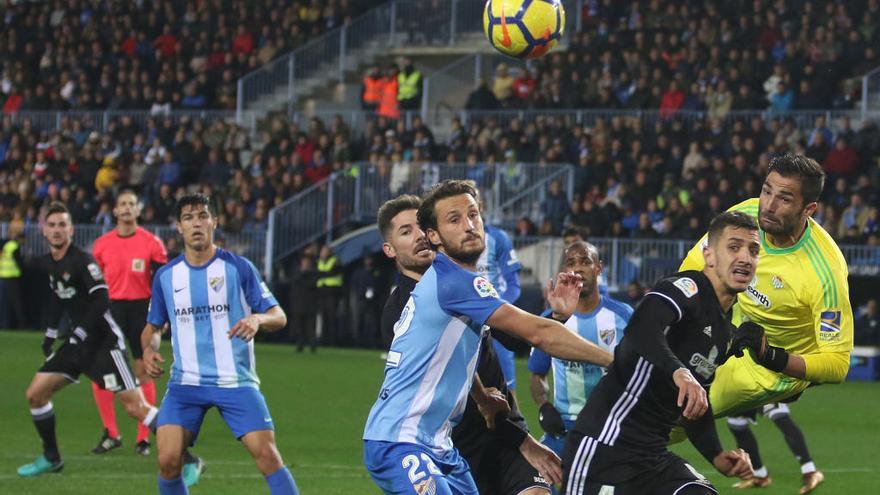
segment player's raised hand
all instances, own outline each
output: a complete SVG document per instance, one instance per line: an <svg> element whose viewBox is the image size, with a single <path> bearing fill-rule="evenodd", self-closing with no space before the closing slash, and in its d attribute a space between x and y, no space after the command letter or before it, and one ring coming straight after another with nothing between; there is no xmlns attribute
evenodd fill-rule
<svg viewBox="0 0 880 495"><path fill-rule="evenodd" d="M737 449L729 451L724 451L718 454L713 460L713 464L719 472L729 477L737 477L744 480L751 479L754 475L752 465L748 453L741 449Z"/></svg>
<svg viewBox="0 0 880 495"><path fill-rule="evenodd" d="M696 380L688 369L684 368L680 368L673 373L673 380L679 391L677 401L677 405L684 408L682 414L687 420L696 420L703 416L708 408L708 402L706 392L700 383Z"/></svg>
<svg viewBox="0 0 880 495"><path fill-rule="evenodd" d="M479 398L475 397L475 401L481 414L485 419L488 429L495 430L495 419L498 414L506 414L510 412L510 406L504 394L496 388L492 387L484 388L485 394L481 394Z"/></svg>
<svg viewBox="0 0 880 495"><path fill-rule="evenodd" d="M548 482L555 485L561 483L563 479L562 471L561 460L552 450L536 441L531 435L526 435L525 439L519 447L521 453L528 463L538 471L539 476L543 477Z"/></svg>
<svg viewBox="0 0 880 495"><path fill-rule="evenodd" d="M162 364L164 364L165 360L159 352L148 347L143 350L143 357L142 357L145 369L149 376L156 379L162 376L163 372Z"/></svg>
<svg viewBox="0 0 880 495"><path fill-rule="evenodd" d="M252 314L240 320L229 330L228 335L230 339L237 337L246 342L248 342L253 339L259 329L260 324L258 315Z"/></svg>
<svg viewBox="0 0 880 495"><path fill-rule="evenodd" d="M547 287L547 300L552 310L554 318L567 319L576 309L583 283L581 276L571 272L562 272L557 275L556 280L549 280Z"/></svg>

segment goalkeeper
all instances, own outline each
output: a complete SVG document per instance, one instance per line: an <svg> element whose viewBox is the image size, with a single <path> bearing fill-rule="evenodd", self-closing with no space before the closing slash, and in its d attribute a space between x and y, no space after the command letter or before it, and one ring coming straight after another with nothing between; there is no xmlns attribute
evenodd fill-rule
<svg viewBox="0 0 880 495"><path fill-rule="evenodd" d="M760 462L755 439L748 427L748 415L761 408L783 431L789 445L802 464L803 484L801 493L811 492L824 478L811 461L801 431L791 419L785 402L795 401L805 389L813 384L842 382L847 375L853 346L853 318L849 297L846 262L834 240L811 216L815 211L824 183L825 175L818 163L810 158L789 153L773 159L759 197L747 200L731 208L758 217L761 241L760 262L754 279L746 291L739 295L732 319L736 325L747 320L756 323L733 337L740 350L741 357L730 359L718 369L709 396L716 416L729 416L728 422L740 446L748 451L756 469L756 480L743 488L769 485L769 476ZM679 270L697 270L703 267L702 248L705 237L689 253Z"/></svg>

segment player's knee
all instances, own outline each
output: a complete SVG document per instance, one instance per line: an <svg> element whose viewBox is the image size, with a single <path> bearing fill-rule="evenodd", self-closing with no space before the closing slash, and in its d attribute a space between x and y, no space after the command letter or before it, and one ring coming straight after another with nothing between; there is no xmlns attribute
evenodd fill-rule
<svg viewBox="0 0 880 495"><path fill-rule="evenodd" d="M30 408L33 409L39 408L44 406L48 403L49 399L48 395L36 387L31 386L26 390L25 395L27 400Z"/></svg>
<svg viewBox="0 0 880 495"><path fill-rule="evenodd" d="M748 418L744 417L728 417L727 420L728 428L733 431L744 431L749 429L749 422Z"/></svg>
<svg viewBox="0 0 880 495"><path fill-rule="evenodd" d="M179 476L182 470L182 456L178 451L177 453L171 452L164 452L160 450L158 454L158 461L161 474L165 479L173 479Z"/></svg>
<svg viewBox="0 0 880 495"><path fill-rule="evenodd" d="M265 474L270 474L283 467L283 463L280 454L274 444L270 442L266 442L256 452L255 459L260 470Z"/></svg>

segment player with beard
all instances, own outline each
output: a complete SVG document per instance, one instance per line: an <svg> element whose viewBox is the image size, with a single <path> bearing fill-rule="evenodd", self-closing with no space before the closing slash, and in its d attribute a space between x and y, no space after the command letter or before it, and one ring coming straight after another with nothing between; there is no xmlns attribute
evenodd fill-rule
<svg viewBox="0 0 880 495"><path fill-rule="evenodd" d="M129 366L124 338L110 312L108 290L101 270L91 255L72 243L74 230L69 211L63 203L54 202L49 205L42 233L49 243L50 253L39 260L48 274L52 295L48 303L48 327L42 347L46 360L34 376L26 392L32 418L43 445L43 454L33 462L18 468L18 475L31 478L46 473L62 471L64 465L57 445L54 408L51 398L61 389L71 383L78 383L79 374L84 374L101 388L115 393L129 415L154 430L158 410L144 400ZM73 330L68 340L53 352L52 347L58 335L57 325L66 311L72 321Z"/></svg>
<svg viewBox="0 0 880 495"><path fill-rule="evenodd" d="M561 481L560 459L544 448L532 437L512 395L508 389L488 332L482 342L475 383L478 390L469 396L462 420L452 431L453 443L468 463L480 493L484 495L501 494L535 494L548 493L550 485L539 473L547 473L547 478L556 482ZM378 222L385 255L394 260L400 275L399 283L387 300L382 317L383 332L391 334L415 286L435 258L423 231L418 226L416 213L421 201L416 196L404 195L387 202L378 210ZM493 417L485 418L473 396L480 394L479 387L485 387L490 394L496 391L505 396L511 410L497 420ZM486 418L495 423L495 428L490 430Z"/></svg>
<svg viewBox="0 0 880 495"><path fill-rule="evenodd" d="M811 384L842 382L847 376L853 344L853 319L848 287L846 261L832 237L812 218L823 188L825 175L820 165L808 157L789 153L772 160L759 198L749 199L731 208L758 218L761 243L761 263L747 291L739 295L733 316L734 322L753 321L764 330L741 336L753 351L740 358L732 359L718 369L715 383L711 390L711 400L716 416L730 416L728 423L738 443L752 455L759 469L753 482L739 484L741 488L768 486L770 478L759 457L757 443L748 426L754 410L759 409L783 431L787 443L801 464L803 483L800 493L809 493L825 479L811 459L803 434L791 418L785 401L795 400ZM705 239L692 249L682 264L682 269L700 269L704 263L697 254Z"/></svg>
<svg viewBox="0 0 880 495"><path fill-rule="evenodd" d="M425 194L417 214L418 223L437 252L433 262L414 288L394 329L394 337L386 363L385 378L377 400L368 417L364 435L365 464L377 485L387 493L477 494L478 490L466 463L454 446L450 434L453 427L460 422L475 373L483 335L490 326L513 334L555 356L603 365L610 364L611 355L569 331L557 321L528 314L501 300L488 280L474 273L477 260L485 248L483 227L475 189L468 181L448 180L435 186ZM547 293L555 319L566 320L575 309L581 285L580 278L573 274L559 274Z"/></svg>
<svg viewBox="0 0 880 495"><path fill-rule="evenodd" d="M685 431L696 449L723 474L748 479L753 475L748 456L743 450L722 451L706 390L712 383L716 368L727 359L733 330L727 315L739 293L745 290L755 271L760 247L756 222L746 214L734 212L720 214L710 223L708 244L704 247L705 267L702 271L683 271L658 282L632 315L623 338L615 350L614 362L590 395L567 439L563 457L566 494L671 495L702 495L717 494L711 483L684 460L667 449L671 429L683 416Z"/></svg>

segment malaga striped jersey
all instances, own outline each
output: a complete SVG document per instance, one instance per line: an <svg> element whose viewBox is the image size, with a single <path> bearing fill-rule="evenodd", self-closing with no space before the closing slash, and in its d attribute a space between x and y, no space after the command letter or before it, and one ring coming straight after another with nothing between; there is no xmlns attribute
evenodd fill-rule
<svg viewBox="0 0 880 495"><path fill-rule="evenodd" d="M433 263L415 287L394 329L394 336L385 366L385 377L377 400L370 411L363 438L369 440L423 445L441 457L453 449L450 432L462 417L478 360L482 333L489 330L484 324L494 311L504 303L486 278L462 268L442 253L438 253Z"/></svg>
<svg viewBox="0 0 880 495"><path fill-rule="evenodd" d="M554 358L537 348L533 348L528 361L529 371L545 376L552 367L553 371L554 406L566 420L574 421L585 404L588 397L604 373L604 368L597 365ZM574 313L564 324L568 329L613 354L615 348L624 335L624 331L633 311L630 306L606 296L602 296L598 308L589 313ZM549 317L552 311L548 310L542 316Z"/></svg>
<svg viewBox="0 0 880 495"><path fill-rule="evenodd" d="M512 273L521 270L522 266L518 259L514 248L508 235L502 230L490 225L484 225L486 247L477 262L477 274L487 278L501 297L506 299L507 287L507 278Z"/></svg>
<svg viewBox="0 0 880 495"><path fill-rule="evenodd" d="M227 333L238 321L252 313L262 313L279 304L250 261L218 247L215 256L204 265L195 267L188 264L183 255L177 257L158 271L153 282L153 291L148 318L149 324L159 327L170 321L174 361L170 381L174 384L224 387L259 386L259 380L256 374L253 341L246 342L238 338L229 339Z"/></svg>

